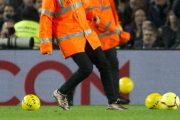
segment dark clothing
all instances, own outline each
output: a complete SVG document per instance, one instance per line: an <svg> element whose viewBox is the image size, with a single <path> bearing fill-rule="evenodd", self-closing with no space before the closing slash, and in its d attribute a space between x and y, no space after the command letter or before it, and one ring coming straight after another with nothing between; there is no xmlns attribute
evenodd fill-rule
<svg viewBox="0 0 180 120"><path fill-rule="evenodd" d="M159 6L155 4L153 6L152 4L149 8L148 13L148 20L152 21L156 26L158 28L165 24L167 16L168 13L171 8L171 6L166 4L163 6Z"/></svg>
<svg viewBox="0 0 180 120"><path fill-rule="evenodd" d="M170 26L171 25L166 25L162 27L162 41L165 49L169 49L170 48L175 44L176 36L176 32L171 29Z"/></svg>
<svg viewBox="0 0 180 120"><path fill-rule="evenodd" d="M16 9L20 6L23 1L24 0L9 0L9 4L12 5L13 5L14 9Z"/></svg>
<svg viewBox="0 0 180 120"><path fill-rule="evenodd" d="M143 39L142 38L142 31L137 31L136 25L135 22L133 22L130 24L125 26L124 32L125 31L129 33L130 33L131 37L129 41L128 42L128 43L121 45L121 48L124 49L126 48L131 49L134 45L135 41ZM136 33L140 32L139 33L139 34Z"/></svg>
<svg viewBox="0 0 180 120"><path fill-rule="evenodd" d="M0 32L2 29L2 27L5 21L3 18L1 19L0 20Z"/></svg>
<svg viewBox="0 0 180 120"><path fill-rule="evenodd" d="M108 99L109 104L114 103L117 99L117 97L115 95L114 87L110 70L110 66L100 46L96 49L94 51L88 42L86 42L86 45L85 52L75 54L71 56L73 60L78 66L79 67L77 71L73 73L71 77L62 85L60 89L59 89L61 93L66 94L67 94L81 82L90 75L93 69L93 64L97 67L100 73L101 78L104 90L106 95Z"/></svg>
<svg viewBox="0 0 180 120"><path fill-rule="evenodd" d="M40 18L39 19L39 14L35 7L26 7L22 12L22 19L25 20L29 20L37 22L39 22Z"/></svg>
<svg viewBox="0 0 180 120"><path fill-rule="evenodd" d="M180 0L174 0L173 9L174 13L177 17L178 23L178 35L180 35Z"/></svg>
<svg viewBox="0 0 180 120"><path fill-rule="evenodd" d="M16 10L15 13L19 14L23 14L22 13L25 8L25 6L23 2Z"/></svg>
<svg viewBox="0 0 180 120"><path fill-rule="evenodd" d="M143 49L143 43L144 45L143 40L138 40L140 41L136 41L134 44L133 49Z"/></svg>
<svg viewBox="0 0 180 120"><path fill-rule="evenodd" d="M138 40L140 41L135 41L135 43L133 47L135 49L150 49L148 48L147 48L143 41L144 40ZM156 40L152 46L151 50L152 49L158 49L162 47L162 46L159 42L158 44L158 40Z"/></svg>
<svg viewBox="0 0 180 120"><path fill-rule="evenodd" d="M120 98L119 87L119 67L118 69L119 63L117 57L117 53L115 49L116 48L111 48L111 49L104 51L106 57L110 64L110 68L113 81L114 84L115 94L117 98Z"/></svg>
<svg viewBox="0 0 180 120"><path fill-rule="evenodd" d="M117 10L118 17L120 22L121 21L123 24L124 22L124 17L125 17L123 12L118 11L120 12L118 12Z"/></svg>
<svg viewBox="0 0 180 120"><path fill-rule="evenodd" d="M133 11L130 6L129 4L128 4L125 9L124 12L123 18L124 16L122 23L123 28L124 27L129 24L133 22L134 18L133 20ZM120 15L119 17L121 17Z"/></svg>
<svg viewBox="0 0 180 120"><path fill-rule="evenodd" d="M178 29L176 38L176 42L173 46L172 48L176 48L180 43L180 0L174 0L173 7L174 14L176 15L178 22Z"/></svg>
<svg viewBox="0 0 180 120"><path fill-rule="evenodd" d="M105 50L104 53L106 57L106 58L109 62L110 63L110 67L113 83L114 84L115 96L118 98L123 98L120 96L119 89L119 67L118 69L119 63L117 57L117 53L115 48L110 48L112 49ZM73 105L73 92L75 88L74 88L70 90L68 94L68 101L70 105Z"/></svg>
<svg viewBox="0 0 180 120"><path fill-rule="evenodd" d="M177 17L180 17L180 0L174 0L173 8L174 12Z"/></svg>
<svg viewBox="0 0 180 120"><path fill-rule="evenodd" d="M169 0L169 3L172 7L175 0Z"/></svg>

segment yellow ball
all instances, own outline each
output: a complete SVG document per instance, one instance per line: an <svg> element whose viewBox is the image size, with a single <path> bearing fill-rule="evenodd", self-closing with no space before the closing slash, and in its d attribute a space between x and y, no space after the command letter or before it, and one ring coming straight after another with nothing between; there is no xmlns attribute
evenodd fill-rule
<svg viewBox="0 0 180 120"><path fill-rule="evenodd" d="M175 93L169 92L165 94L164 94L161 101L162 107L164 109L172 110L176 110L179 106L179 98Z"/></svg>
<svg viewBox="0 0 180 120"><path fill-rule="evenodd" d="M161 102L162 96L158 93L152 93L148 95L145 100L145 104L147 108L152 109L161 109L162 107Z"/></svg>
<svg viewBox="0 0 180 120"><path fill-rule="evenodd" d="M22 107L24 110L31 111L35 111L39 109L40 107L40 102L39 98L35 95L31 94L27 95L22 99L21 105L22 103Z"/></svg>
<svg viewBox="0 0 180 120"><path fill-rule="evenodd" d="M126 94L131 92L133 89L134 85L133 81L129 78L128 77L124 77L120 79L119 82L119 87L121 92Z"/></svg>

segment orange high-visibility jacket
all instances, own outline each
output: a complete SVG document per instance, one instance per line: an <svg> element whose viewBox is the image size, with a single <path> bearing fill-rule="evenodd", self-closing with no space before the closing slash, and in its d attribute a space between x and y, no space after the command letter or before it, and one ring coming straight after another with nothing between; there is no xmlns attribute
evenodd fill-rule
<svg viewBox="0 0 180 120"><path fill-rule="evenodd" d="M100 24L97 25L93 22L89 21L89 24L92 29L97 33L99 37L101 42L101 46L103 50L107 50L116 46L122 44L126 43L130 38L130 34L126 32L122 31L121 32L120 36L117 35L113 33L116 27L119 27L120 22L118 20L118 15L117 15L115 7L114 2L113 0L91 0L91 2L92 6L88 9L86 11L88 14L88 10L92 10L92 9L98 13L98 17L99 16L101 21Z"/></svg>
<svg viewBox="0 0 180 120"><path fill-rule="evenodd" d="M88 24L87 19L90 20L97 14L91 10L86 14L85 11L88 7L89 9L91 4L90 4L89 0L86 0L86 2L83 2L83 0L43 0L42 3L42 12L40 20L40 50L42 54L46 54L48 52L52 52L52 35L54 35L63 54L65 58L67 58L74 54L85 51L84 47L85 49L86 40L88 41L93 49L95 49L100 46L100 42L98 37L96 33L91 29L90 28Z"/></svg>

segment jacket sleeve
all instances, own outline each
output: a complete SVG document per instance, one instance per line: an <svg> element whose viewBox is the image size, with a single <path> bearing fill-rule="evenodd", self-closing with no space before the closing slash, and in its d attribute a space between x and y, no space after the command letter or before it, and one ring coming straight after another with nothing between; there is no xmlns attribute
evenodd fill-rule
<svg viewBox="0 0 180 120"><path fill-rule="evenodd" d="M100 18L100 22L101 20L100 24L97 24L99 30L104 31L114 32L116 27L117 27L115 23L108 19L107 18L107 17L101 14L97 16L101 17Z"/></svg>
<svg viewBox="0 0 180 120"><path fill-rule="evenodd" d="M105 31L109 30L110 31L114 31L116 27L116 25L109 20L108 20L106 16L103 15L100 9L101 9L100 6L101 6L99 2L96 3L98 4L93 4L89 1L91 0L83 0L82 3L85 10L87 19L91 21L92 21L92 19L95 15L99 16L100 20L100 24L97 24L97 26L100 30Z"/></svg>
<svg viewBox="0 0 180 120"><path fill-rule="evenodd" d="M104 15L102 15L100 16L101 20L101 23L97 26L100 26L98 27L104 30L111 31L109 32L114 32L116 28L117 27L121 27L119 26L120 22L117 20L119 20L116 10L114 3L114 0L109 0L111 6L111 10L114 17L114 22L111 21L107 19L108 18Z"/></svg>
<svg viewBox="0 0 180 120"><path fill-rule="evenodd" d="M40 29L39 33L40 43L40 49L42 55L43 53L43 55L47 53L48 52L52 52L52 22L55 11L55 0L43 0L42 3L42 11L40 19Z"/></svg>
<svg viewBox="0 0 180 120"><path fill-rule="evenodd" d="M91 5L92 7L90 0L80 0L82 1L82 5L86 13L86 16L87 20L88 20L92 21L92 18L97 15L96 11L92 10Z"/></svg>

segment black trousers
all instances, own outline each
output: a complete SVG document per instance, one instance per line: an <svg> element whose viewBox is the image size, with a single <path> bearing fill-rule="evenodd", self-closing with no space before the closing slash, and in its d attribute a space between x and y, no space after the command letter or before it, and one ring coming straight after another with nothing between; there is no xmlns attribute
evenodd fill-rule
<svg viewBox="0 0 180 120"><path fill-rule="evenodd" d="M117 57L117 53L115 49L116 48L110 48L112 49L105 50L104 53L106 57L107 61L108 60L110 64L110 69L112 77L112 78L114 85L115 93L116 97L120 98L119 87L119 63Z"/></svg>
<svg viewBox="0 0 180 120"><path fill-rule="evenodd" d="M116 95L115 94L114 86L111 73L110 68L109 62L107 61L106 57L101 48L101 47L96 48L98 49L93 50L88 41L86 43L85 52L75 54L71 56L73 60L78 66L79 67L77 71L73 73L67 81L62 85L60 89L59 89L61 93L66 94L67 94L73 90L77 85L90 75L93 69L93 64L96 66L100 73L102 83L107 99L108 97L108 102L109 104L114 103L117 99Z"/></svg>

